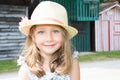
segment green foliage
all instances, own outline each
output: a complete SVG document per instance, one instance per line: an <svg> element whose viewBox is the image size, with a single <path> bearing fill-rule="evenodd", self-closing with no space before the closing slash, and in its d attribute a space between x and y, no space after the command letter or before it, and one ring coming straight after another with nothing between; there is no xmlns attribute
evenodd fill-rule
<svg viewBox="0 0 120 80"><path fill-rule="evenodd" d="M91 61L96 61L103 60L116 59L120 59L120 51L112 51L110 52L95 52L92 54L83 55L78 57L78 59L80 62Z"/></svg>
<svg viewBox="0 0 120 80"><path fill-rule="evenodd" d="M7 72L15 71L18 70L17 61L15 60L4 60L0 61L0 73Z"/></svg>
<svg viewBox="0 0 120 80"><path fill-rule="evenodd" d="M80 62L91 61L105 60L107 60L111 59L109 60L114 59L120 59L120 51L112 51L110 52L93 52L93 54L80 55L78 58L78 59ZM17 67L17 60L3 60L1 61L0 62L0 73L7 72L17 71L19 67L18 65Z"/></svg>

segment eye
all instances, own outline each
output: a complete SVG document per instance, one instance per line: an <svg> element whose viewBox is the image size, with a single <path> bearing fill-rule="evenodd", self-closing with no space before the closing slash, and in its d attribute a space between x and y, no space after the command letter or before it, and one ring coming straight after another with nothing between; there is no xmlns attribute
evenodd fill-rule
<svg viewBox="0 0 120 80"><path fill-rule="evenodd" d="M59 30L53 30L54 33L59 33Z"/></svg>
<svg viewBox="0 0 120 80"><path fill-rule="evenodd" d="M44 34L46 32L44 31L39 31L38 34Z"/></svg>

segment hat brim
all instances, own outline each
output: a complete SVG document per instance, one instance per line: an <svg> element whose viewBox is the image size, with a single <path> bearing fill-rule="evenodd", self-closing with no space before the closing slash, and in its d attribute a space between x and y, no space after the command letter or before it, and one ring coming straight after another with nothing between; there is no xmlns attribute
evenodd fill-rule
<svg viewBox="0 0 120 80"><path fill-rule="evenodd" d="M40 20L36 21L29 21L32 23L28 24L27 24L23 26L19 26L19 30L25 35L28 36L29 35L29 31L32 26L35 25L56 25L60 26L66 30L68 32L69 36L70 39L74 37L78 32L79 31L75 28L67 25L61 24L57 22L48 20L49 21L46 20L47 21L42 20L44 21L38 21Z"/></svg>

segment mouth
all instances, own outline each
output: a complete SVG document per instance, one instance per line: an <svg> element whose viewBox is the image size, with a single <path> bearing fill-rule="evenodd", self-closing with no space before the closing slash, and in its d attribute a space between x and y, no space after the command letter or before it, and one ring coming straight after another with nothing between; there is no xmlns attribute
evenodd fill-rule
<svg viewBox="0 0 120 80"><path fill-rule="evenodd" d="M50 48L51 48L55 46L55 44L47 44L49 45L44 45L45 47Z"/></svg>

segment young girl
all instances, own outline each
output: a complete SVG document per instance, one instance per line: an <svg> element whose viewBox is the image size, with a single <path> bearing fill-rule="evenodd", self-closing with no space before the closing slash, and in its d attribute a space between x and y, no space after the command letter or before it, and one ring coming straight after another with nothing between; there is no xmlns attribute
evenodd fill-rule
<svg viewBox="0 0 120 80"><path fill-rule="evenodd" d="M37 6L33 12L30 20L26 19L28 18L23 18L23 19L20 23L19 29L25 36L26 34L26 41L25 46L22 52L22 58L21 56L18 62L22 65L21 66L19 70L19 80L80 80L79 64L77 60L72 56L72 53L69 41L70 41L71 38L75 36L78 32L75 28L69 26L68 23L67 17L67 13L64 7L61 5L57 3L49 1L43 1Z"/></svg>

